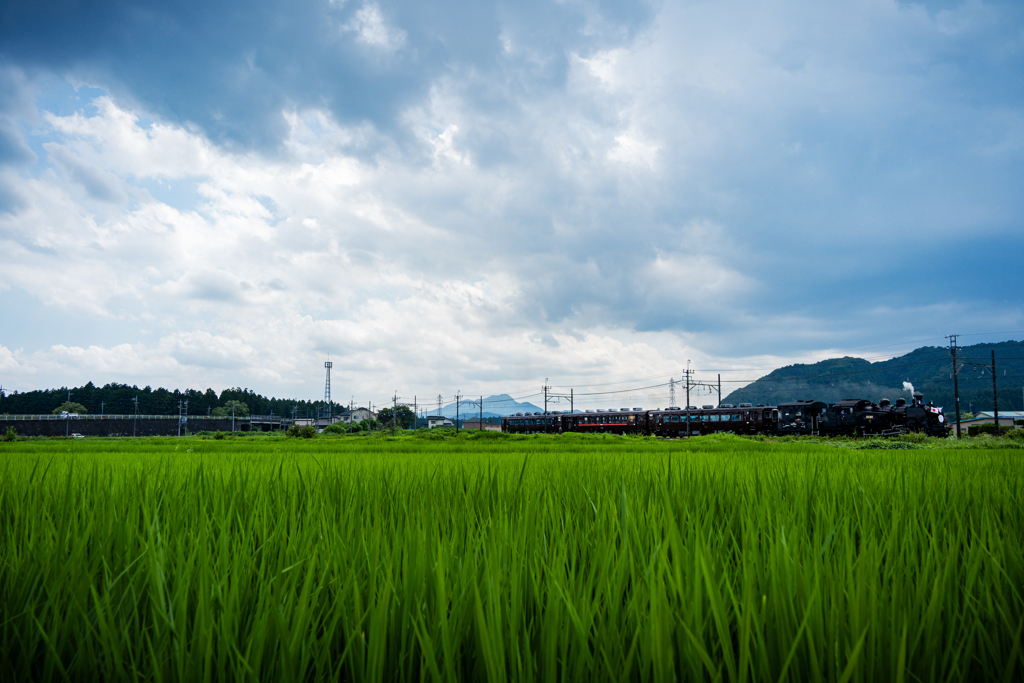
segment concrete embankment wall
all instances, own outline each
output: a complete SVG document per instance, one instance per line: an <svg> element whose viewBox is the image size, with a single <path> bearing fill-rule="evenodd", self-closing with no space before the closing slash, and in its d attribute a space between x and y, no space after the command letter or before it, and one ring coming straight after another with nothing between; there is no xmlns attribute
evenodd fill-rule
<svg viewBox="0 0 1024 683"><path fill-rule="evenodd" d="M19 436L63 436L74 433L86 436L174 436L178 434L179 421L175 418L151 418L134 420L130 418L50 420L41 419L14 420L0 418L0 434L6 433L8 427L13 427ZM189 420L181 426L181 434L193 434L203 431L232 431L232 419L206 419ZM248 431L249 423L235 420L235 431ZM260 425L253 425L254 430L260 429Z"/></svg>

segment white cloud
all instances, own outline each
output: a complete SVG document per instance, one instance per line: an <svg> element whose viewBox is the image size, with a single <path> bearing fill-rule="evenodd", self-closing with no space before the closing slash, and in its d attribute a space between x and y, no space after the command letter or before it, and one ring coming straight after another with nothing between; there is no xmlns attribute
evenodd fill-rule
<svg viewBox="0 0 1024 683"><path fill-rule="evenodd" d="M344 30L358 33L358 40L363 43L390 51L395 51L403 45L406 39L406 33L400 29L387 26L378 4L366 4L357 11L352 20L345 25Z"/></svg>
<svg viewBox="0 0 1024 683"><path fill-rule="evenodd" d="M631 130L615 137L616 145L608 153L609 159L628 165L653 168L656 161L659 145L644 141L642 137Z"/></svg>
<svg viewBox="0 0 1024 683"><path fill-rule="evenodd" d="M98 341L40 331L32 345L0 337L0 370L35 386L90 380L224 386L248 383L269 393L316 397L324 355L331 352L344 391L363 395L509 391L557 375L640 377L679 367L681 358L748 370L857 345L864 335L908 334L964 313L927 278L921 286L949 306L927 309L893 279L914 267L921 278L949 235L1007 235L1022 150L1019 106L964 105L954 71L945 67L950 41L987 31L985 13L962 7L948 16L886 2L828 5L800 2L767 7L728 3L663 4L649 27L608 40L588 18L585 42L540 38L505 22L495 34L493 61L447 64L392 116L332 114L325 106L290 103L279 114L284 136L270 152L215 144L192 125L171 123L123 98L104 96L51 113L18 114L36 123L28 135L43 158L29 170L0 170L4 191L18 198L0 218L0 245L8 259L0 273L0 297L29 297L54 316L81 315L103 321L110 333ZM395 29L376 4L364 4L343 28L361 43L398 54L386 67L427 57L417 32ZM1009 325L1022 317L1017 303L983 308ZM973 289L969 275L953 288Z"/></svg>

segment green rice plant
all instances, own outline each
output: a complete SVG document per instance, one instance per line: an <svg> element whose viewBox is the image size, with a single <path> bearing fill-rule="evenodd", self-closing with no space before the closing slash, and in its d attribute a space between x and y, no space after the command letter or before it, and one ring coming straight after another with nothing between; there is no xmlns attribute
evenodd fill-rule
<svg viewBox="0 0 1024 683"><path fill-rule="evenodd" d="M313 681L317 680L912 681L1021 680L1024 621L1024 470L1020 448L855 449L820 443L759 441L724 435L680 441L592 437L477 437L467 434L437 442L420 438L39 440L0 444L0 667L8 680Z"/></svg>

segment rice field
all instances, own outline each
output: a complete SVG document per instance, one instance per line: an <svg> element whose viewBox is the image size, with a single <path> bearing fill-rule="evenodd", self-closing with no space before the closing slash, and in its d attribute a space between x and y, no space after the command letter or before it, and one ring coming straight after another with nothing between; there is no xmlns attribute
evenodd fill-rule
<svg viewBox="0 0 1024 683"><path fill-rule="evenodd" d="M435 441L413 438L31 440L0 444L0 677L9 680L60 681L571 680L598 681L1007 681L1024 679L1024 451L1007 441L1004 448L858 448L815 443L704 437L683 442L576 436L509 439L497 436Z"/></svg>

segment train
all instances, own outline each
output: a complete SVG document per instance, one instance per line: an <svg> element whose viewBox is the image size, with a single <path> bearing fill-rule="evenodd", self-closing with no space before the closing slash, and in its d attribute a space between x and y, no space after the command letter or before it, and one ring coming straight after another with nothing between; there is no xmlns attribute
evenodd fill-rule
<svg viewBox="0 0 1024 683"><path fill-rule="evenodd" d="M780 435L861 436L887 437L912 432L943 437L950 433L942 408L924 402L921 392L914 392L911 404L901 397L893 403L886 398L874 403L865 399L847 399L834 403L806 400L770 405L748 403L693 406L650 410L631 408L577 411L550 411L546 413L518 413L502 418L501 427L503 432L521 434L595 433L644 435L664 437L684 437L720 433Z"/></svg>

